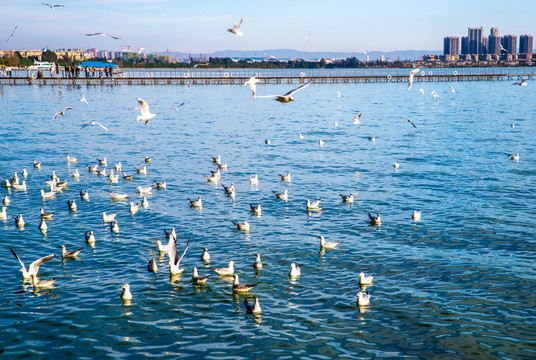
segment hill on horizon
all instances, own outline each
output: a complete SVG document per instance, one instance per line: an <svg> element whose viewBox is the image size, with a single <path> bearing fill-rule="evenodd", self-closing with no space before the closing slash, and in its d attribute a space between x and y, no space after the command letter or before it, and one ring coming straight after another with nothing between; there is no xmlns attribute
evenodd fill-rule
<svg viewBox="0 0 536 360"><path fill-rule="evenodd" d="M296 58L311 60L322 58L332 59L337 58L346 58L355 57L360 60L366 60L366 55L362 52L311 52L288 49L272 49L268 50L225 50L212 53L197 53L169 52L169 55L179 59L187 59L191 57L196 59L203 58L207 59L211 57L226 58L230 57L235 58L265 58L272 56L279 59ZM368 51L370 61L381 59L382 54L387 61L404 60L414 60L425 55L438 55L443 53L439 50L399 50L395 51L384 52L380 51Z"/></svg>

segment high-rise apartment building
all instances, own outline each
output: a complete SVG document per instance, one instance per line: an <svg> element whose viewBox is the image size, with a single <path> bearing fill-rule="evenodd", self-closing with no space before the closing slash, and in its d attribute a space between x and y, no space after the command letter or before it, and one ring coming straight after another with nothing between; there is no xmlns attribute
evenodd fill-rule
<svg viewBox="0 0 536 360"><path fill-rule="evenodd" d="M465 55L469 53L468 50L468 37L465 37L465 36L461 38L461 45L460 52L461 50L461 55Z"/></svg>
<svg viewBox="0 0 536 360"><path fill-rule="evenodd" d="M470 27L468 30L468 53L474 55L484 54L483 53L483 44L482 27Z"/></svg>
<svg viewBox="0 0 536 360"><path fill-rule="evenodd" d="M533 52L533 36L531 35L522 35L520 36L520 40L519 53L522 54L532 54Z"/></svg>
<svg viewBox="0 0 536 360"><path fill-rule="evenodd" d="M517 54L517 35L505 35L502 40L502 45L505 50L506 50L507 54Z"/></svg>
<svg viewBox="0 0 536 360"><path fill-rule="evenodd" d="M499 36L499 32L497 27L492 27L490 33L490 37L489 35L488 40L487 53L489 54L496 55L500 55L501 53L501 39L503 39Z"/></svg>
<svg viewBox="0 0 536 360"><path fill-rule="evenodd" d="M444 55L459 55L460 53L460 38L457 36L450 36L444 38Z"/></svg>

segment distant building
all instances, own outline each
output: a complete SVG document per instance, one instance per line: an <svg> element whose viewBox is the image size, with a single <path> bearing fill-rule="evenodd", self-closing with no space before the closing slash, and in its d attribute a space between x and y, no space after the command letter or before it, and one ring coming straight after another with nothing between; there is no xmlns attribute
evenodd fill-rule
<svg viewBox="0 0 536 360"><path fill-rule="evenodd" d="M468 30L468 53L474 55L484 54L483 53L483 44L482 27L469 27Z"/></svg>
<svg viewBox="0 0 536 360"><path fill-rule="evenodd" d="M444 38L444 50L443 55L459 55L460 53L460 38L457 36L450 36Z"/></svg>
<svg viewBox="0 0 536 360"><path fill-rule="evenodd" d="M496 55L500 55L501 53L501 42L502 38L499 36L499 32L497 27L492 27L490 33L490 37L489 35L488 40L487 53L489 54Z"/></svg>
<svg viewBox="0 0 536 360"><path fill-rule="evenodd" d="M513 55L517 54L517 35L505 35L502 40L502 45L505 50L506 50L507 54L511 54Z"/></svg>
<svg viewBox="0 0 536 360"><path fill-rule="evenodd" d="M532 54L533 52L533 36L531 35L521 35L520 38L519 53L522 54Z"/></svg>
<svg viewBox="0 0 536 360"><path fill-rule="evenodd" d="M461 45L460 52L461 50L461 55L464 55L469 54L468 49L468 37L465 37L465 36L461 38Z"/></svg>

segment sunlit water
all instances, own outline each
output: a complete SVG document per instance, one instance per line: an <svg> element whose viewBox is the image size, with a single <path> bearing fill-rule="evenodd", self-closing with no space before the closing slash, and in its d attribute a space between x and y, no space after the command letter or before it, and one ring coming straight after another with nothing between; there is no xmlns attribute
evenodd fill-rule
<svg viewBox="0 0 536 360"><path fill-rule="evenodd" d="M415 83L410 93L404 84L315 84L295 94L295 102L282 104L270 99L253 99L245 86L98 86L92 87L4 86L0 104L2 118L0 172L3 180L26 167L28 191L0 190L1 197L9 193L8 220L0 222L2 265L0 269L1 348L9 358L251 358L483 358L524 359L536 357L535 237L536 223L536 92L533 84L522 88L506 82L467 82L459 83ZM191 236L191 245L180 265L186 269L181 277L170 279L166 255L159 257L155 240L166 241L163 230L178 229L179 253ZM109 169L120 160L127 175L144 165L144 156L152 156L147 175L110 185L107 178L89 173L85 167L107 156ZM35 290L22 279L11 245L26 263L55 252L56 258L40 267L40 279L57 278L54 289ZM210 267L224 267L233 259L242 283L259 283L248 295L234 295L228 278L218 277L200 258L203 247L211 252ZM142 202L135 188L152 184L166 179L168 190L151 190L148 208L131 216L127 201L112 202L109 192L128 193L133 202ZM366 289L372 295L369 307L356 306L358 272L376 273L374 284ZM42 201L39 194L53 171L70 187L54 199ZM145 99L157 115L147 126L136 121L138 97ZM228 166L217 186L203 178L216 168L211 157L220 154ZM40 207L56 212L45 236L38 229ZM263 311L260 316L247 315L241 300L258 296ZM258 95L284 93L298 84L258 85ZM121 233L114 236L100 214L116 211ZM83 247L78 259L62 262L59 247L62 243L70 250ZM329 241L343 241L336 250L319 251L319 234ZM130 305L122 304L120 286L129 282L134 297ZM190 284L193 267L210 277L206 285ZM290 282L288 275L291 263L303 264L301 277ZM305 200L322 198L321 211L306 212ZM235 229L231 221L247 221L252 225L248 234ZM189 208L187 198L203 197L203 210ZM93 230L97 239L94 249L85 244L84 232ZM382 226L370 226L367 213L382 214ZM224 195L222 185L236 185L236 201ZM249 210L249 204L262 203L262 217L255 217ZM265 266L258 274L251 266L258 252ZM147 260L158 258L158 274L147 272ZM22 213L27 223L23 230L17 228L12 217ZM356 194L353 206L341 202L340 194ZM271 194L290 189L287 204ZM53 122L53 114L68 105L74 108ZM79 127L94 119L110 129L109 133L97 126ZM277 175L292 171L292 183L283 183ZM66 200L77 200L78 212L69 212ZM250 186L248 177L258 173L259 187ZM422 210L422 221L412 221L412 210ZM90 201L80 200L79 191L89 189ZM79 157L78 164L67 164L66 155ZM69 175L77 168L82 175L77 182ZM32 160L43 161L40 171L33 168ZM351 124L358 111L363 125ZM428 98L433 89L443 98ZM178 111L167 107L186 102ZM520 152L519 163L508 157ZM78 101L82 92L90 105ZM418 128L398 116L411 118Z"/></svg>

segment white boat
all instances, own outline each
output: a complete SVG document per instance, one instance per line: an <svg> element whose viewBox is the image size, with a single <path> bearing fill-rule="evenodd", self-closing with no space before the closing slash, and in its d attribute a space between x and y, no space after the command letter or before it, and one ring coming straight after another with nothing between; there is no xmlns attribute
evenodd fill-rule
<svg viewBox="0 0 536 360"><path fill-rule="evenodd" d="M34 64L28 67L28 70L33 71L49 71L51 67L54 67L55 70L55 63L35 61Z"/></svg>

